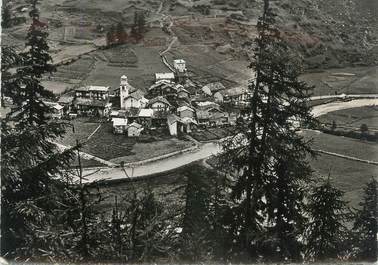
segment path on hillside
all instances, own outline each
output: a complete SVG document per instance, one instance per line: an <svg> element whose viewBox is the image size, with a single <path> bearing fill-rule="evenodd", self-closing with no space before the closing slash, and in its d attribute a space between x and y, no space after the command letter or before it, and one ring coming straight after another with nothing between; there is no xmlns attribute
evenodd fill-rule
<svg viewBox="0 0 378 265"><path fill-rule="evenodd" d="M153 162L131 168L125 168L130 177L136 177L165 172L209 157L220 152L222 147L216 142L200 145L197 151L185 153L172 157L166 159ZM314 107L312 112L316 118L317 117L333 111L344 109L374 105L378 105L378 98L368 99L358 99L345 102L338 102L325 104ZM104 168L100 169L84 169L84 175L92 174L84 181L91 182L101 180L113 180L125 178L125 174L121 168ZM357 160L360 158L351 157L347 158L353 160ZM345 156L341 154L334 154L338 156ZM369 162L375 163L375 161L371 161ZM328 152L331 156L332 154Z"/></svg>

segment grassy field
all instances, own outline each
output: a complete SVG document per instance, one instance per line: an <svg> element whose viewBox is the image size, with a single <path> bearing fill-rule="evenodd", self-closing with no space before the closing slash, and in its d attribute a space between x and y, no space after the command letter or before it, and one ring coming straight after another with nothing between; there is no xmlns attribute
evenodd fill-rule
<svg viewBox="0 0 378 265"><path fill-rule="evenodd" d="M362 124L367 124L369 129L374 129L378 130L378 106L367 106L369 107L364 107L348 109L331 112L327 114L320 117L319 120L324 123L331 124L334 120L337 126L346 126L351 128L355 128L358 130Z"/></svg>
<svg viewBox="0 0 378 265"><path fill-rule="evenodd" d="M62 139L58 139L57 142L61 144L69 146L73 146L76 144L76 140L78 140L81 142L85 141L88 137L100 124L99 122L90 121L90 120L82 118L83 119L77 119L70 121L74 129L68 127L65 135Z"/></svg>
<svg viewBox="0 0 378 265"><path fill-rule="evenodd" d="M135 62L135 67L122 67L112 66L106 61L98 61L96 65L89 75L83 82L87 84L98 85L102 85L114 87L118 87L121 75L128 75L129 83L137 88L146 88L153 84L155 78L154 74L160 72L166 72L168 71L167 67L163 64L159 55L159 50L155 48L146 48L133 45L125 45L130 49L131 49L137 58L137 62ZM91 56L96 56L96 54L103 56L104 52L102 51L97 51ZM106 50L108 56L112 53L112 49ZM115 52L119 52L119 46Z"/></svg>
<svg viewBox="0 0 378 265"><path fill-rule="evenodd" d="M161 138L156 141L146 143L140 142L135 138L129 138L124 135L115 135L112 131L112 125L110 122L102 123L89 121L86 119L80 119L71 121L75 128L75 133L69 128L64 138L57 141L64 145L71 146L75 145L76 139L81 142L86 141L81 150L84 152L106 160L110 160L115 163L126 162L134 162L152 158L188 148L194 145L192 142L167 137ZM87 138L100 126L100 128L86 142Z"/></svg>
<svg viewBox="0 0 378 265"><path fill-rule="evenodd" d="M326 70L319 72L307 73L301 76L301 80L305 81L310 85L315 85L314 96L323 95L332 95L336 92L339 94L345 93L346 94L372 94L377 93L376 89L378 85L378 73L376 65L375 67L358 67L352 68L334 69ZM354 75L348 76L340 75L337 73L348 73Z"/></svg>
<svg viewBox="0 0 378 265"><path fill-rule="evenodd" d="M303 134L306 139L313 139L313 143L312 145L313 149L319 149L325 151L332 152L349 156L355 157L360 159L378 161L378 144L349 138L336 136L314 131L304 131ZM350 161L345 161L346 164Z"/></svg>

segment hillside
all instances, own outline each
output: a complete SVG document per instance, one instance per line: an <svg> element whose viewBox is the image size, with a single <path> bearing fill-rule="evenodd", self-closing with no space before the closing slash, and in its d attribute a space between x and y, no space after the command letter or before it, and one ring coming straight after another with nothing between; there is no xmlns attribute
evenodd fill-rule
<svg viewBox="0 0 378 265"><path fill-rule="evenodd" d="M263 0L167 0L163 1L157 0L142 1L138 0L46 0L41 2L40 6L42 18L48 21L49 25L52 51L66 50L67 46L104 43L104 36L112 25L121 22L128 27L133 23L135 11L145 11L147 24L155 29L151 31L149 38L170 38L162 32L157 32L156 28L170 23L172 19L207 17L226 17L232 23L231 28L222 21L218 25L202 23L201 27L189 25L178 33L187 33L196 39L196 44L207 44L207 37L216 32L218 39L212 43L215 50L220 45L223 52L230 54L236 58L246 58L245 49L253 40L255 31L254 26L262 10ZM378 61L378 15L378 0L271 0L271 6L277 15L277 21L283 37L300 55L308 69L329 68L363 65L376 65ZM28 18L25 23L14 26L9 30L4 28L3 39L4 44L19 44L21 49L28 23ZM20 12L26 6L23 0L9 1L14 16L27 17L27 11ZM245 26L232 32L235 24ZM82 47L87 51L92 50L87 47ZM225 31L219 34L219 28ZM224 28L218 27L223 24Z"/></svg>

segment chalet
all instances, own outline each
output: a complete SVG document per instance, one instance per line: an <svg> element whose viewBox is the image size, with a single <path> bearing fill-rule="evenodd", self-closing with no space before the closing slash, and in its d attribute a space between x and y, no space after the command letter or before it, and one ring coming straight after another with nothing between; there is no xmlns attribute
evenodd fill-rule
<svg viewBox="0 0 378 265"><path fill-rule="evenodd" d="M113 126L113 130L114 134L123 134L127 131L127 127L128 121L126 118L113 118L112 120Z"/></svg>
<svg viewBox="0 0 378 265"><path fill-rule="evenodd" d="M109 91L110 87L102 86L87 86L83 87L75 89L75 94L76 98L87 98L99 100L108 100L109 96Z"/></svg>
<svg viewBox="0 0 378 265"><path fill-rule="evenodd" d="M109 101L109 87L99 86L88 86L84 87L78 88L75 91L75 100L72 102L79 115L107 116L110 113L112 104Z"/></svg>
<svg viewBox="0 0 378 265"><path fill-rule="evenodd" d="M177 59L175 60L174 61L174 67L176 71L176 72L183 73L187 71L186 67L186 63L185 60L181 59Z"/></svg>
<svg viewBox="0 0 378 265"><path fill-rule="evenodd" d="M154 110L152 109L140 109L138 116L138 122L144 126L145 127L151 127L152 123L152 119L154 116Z"/></svg>
<svg viewBox="0 0 378 265"><path fill-rule="evenodd" d="M63 110L64 113L69 113L72 109L74 100L74 96L63 96L59 98L58 103L64 107Z"/></svg>
<svg viewBox="0 0 378 265"><path fill-rule="evenodd" d="M189 92L190 96L194 96L198 95L201 90L197 88L199 87L192 81L188 79L187 78L184 84L183 83L184 89L185 89Z"/></svg>
<svg viewBox="0 0 378 265"><path fill-rule="evenodd" d="M199 125L208 126L217 126L221 125L228 124L228 115L217 108L209 108L207 109L198 109L196 112L197 119Z"/></svg>
<svg viewBox="0 0 378 265"><path fill-rule="evenodd" d="M221 91L226 89L224 85L220 82L213 82L215 83L210 83L202 87L202 90L204 94L211 96L215 94L216 92Z"/></svg>
<svg viewBox="0 0 378 265"><path fill-rule="evenodd" d="M74 105L78 114L80 115L95 116L102 116L100 117L108 116L110 113L112 104L106 101L100 100L91 99L83 98L76 98L74 102Z"/></svg>
<svg viewBox="0 0 378 265"><path fill-rule="evenodd" d="M127 133L128 137L138 137L140 136L142 131L143 131L143 127L142 125L135 122L131 123L131 124L127 126Z"/></svg>
<svg viewBox="0 0 378 265"><path fill-rule="evenodd" d="M230 102L236 105L247 105L250 98L251 92L245 87L235 87L224 91L224 101L226 102Z"/></svg>
<svg viewBox="0 0 378 265"><path fill-rule="evenodd" d="M190 92L187 90L182 86L180 86L179 88L178 86L177 93L178 98L187 99L190 97Z"/></svg>
<svg viewBox="0 0 378 265"><path fill-rule="evenodd" d="M176 99L177 95L177 87L175 83L170 82L170 81L163 80L157 82L148 89L148 93L149 97L154 97L163 96L169 99L174 100Z"/></svg>
<svg viewBox="0 0 378 265"><path fill-rule="evenodd" d="M63 117L64 113L64 106L63 106L58 103L54 102L44 102L46 101L42 102L47 106L49 107L51 112L49 114L50 117L56 119L61 119Z"/></svg>
<svg viewBox="0 0 378 265"><path fill-rule="evenodd" d="M228 124L228 114L216 108L212 108L207 110L209 114L209 118L210 126L219 126L223 125Z"/></svg>
<svg viewBox="0 0 378 265"><path fill-rule="evenodd" d="M182 118L178 117L178 116L173 114L169 114L167 117L167 122L170 134L170 135L175 136L179 134L177 133L187 133L191 132L192 128L195 126L197 126L197 122L193 119L188 117Z"/></svg>
<svg viewBox="0 0 378 265"><path fill-rule="evenodd" d="M168 100L164 97L163 96L159 96L154 98L149 101L148 106L149 107L154 110L157 111L169 111L171 107L171 105Z"/></svg>
<svg viewBox="0 0 378 265"><path fill-rule="evenodd" d="M195 110L193 108L186 106L182 106L177 109L177 112L180 118L194 118L195 116Z"/></svg>

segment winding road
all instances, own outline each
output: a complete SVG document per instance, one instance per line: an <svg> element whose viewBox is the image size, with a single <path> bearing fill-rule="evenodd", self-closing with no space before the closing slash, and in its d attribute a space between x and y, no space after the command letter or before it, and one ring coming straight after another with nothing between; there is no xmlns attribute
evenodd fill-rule
<svg viewBox="0 0 378 265"><path fill-rule="evenodd" d="M137 166L133 168L126 168L127 176L125 174L122 168L117 167L107 168L92 168L84 169L85 183L103 180L115 180L129 177L131 178L165 172L209 157L220 152L222 147L217 142L201 144L196 151L184 153L179 155ZM378 105L378 98L365 98L363 99L357 99L348 101L327 103L327 104L320 105L313 107L312 113L316 117L338 110L367 106Z"/></svg>

